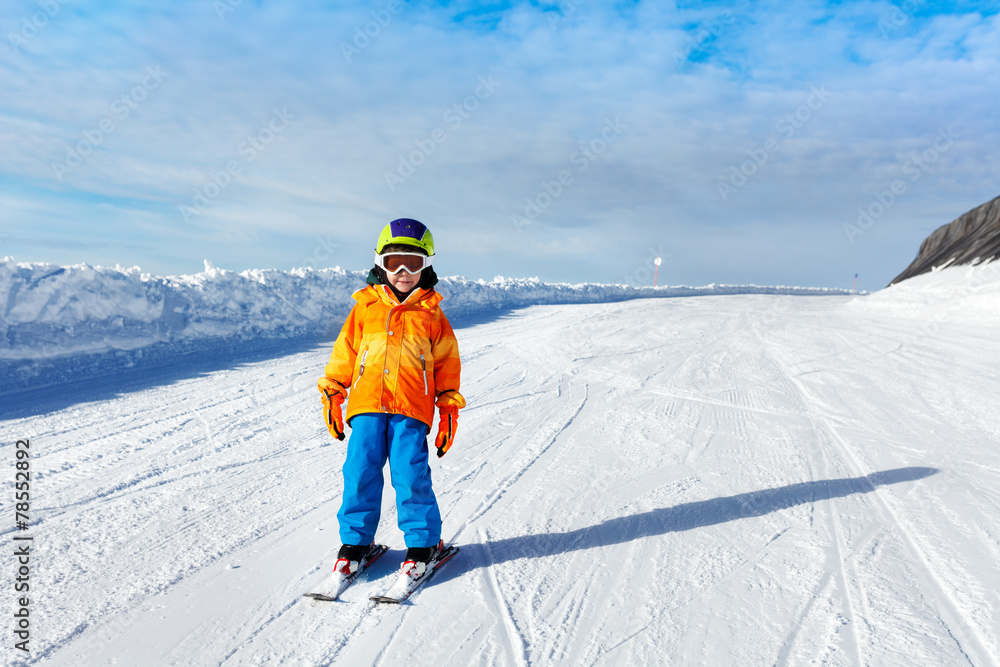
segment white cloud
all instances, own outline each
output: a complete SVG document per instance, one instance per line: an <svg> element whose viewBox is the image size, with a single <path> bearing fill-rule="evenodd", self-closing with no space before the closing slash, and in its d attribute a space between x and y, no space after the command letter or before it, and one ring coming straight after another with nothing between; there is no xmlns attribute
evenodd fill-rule
<svg viewBox="0 0 1000 667"><path fill-rule="evenodd" d="M407 5L347 62L342 50L381 6L326 10L243 3L221 21L206 2L109 14L70 13L0 67L5 90L1 107L5 178L30 184L36 198L52 191L75 236L111 234L93 200L118 199L120 216L132 211L154 228L184 227L179 208L232 160L241 161L241 172L187 228L189 234L164 250L181 272L219 248L247 261L226 268L245 268L269 255L251 245L275 238L271 266L290 267L310 252L317 229L344 235L343 254L366 264L370 236L387 220L402 215L423 216L441 238L451 235L497 251L453 266L473 277L490 277L515 264L548 279L610 279L635 263L626 248L675 230L714 230L733 240L728 249L762 236L744 224L775 225L792 217L803 231L785 250L790 255L824 253L830 266L854 263L857 249L815 242L816 230L840 229L843 217L891 177L903 158L950 124L966 137L892 213L910 215L932 196L956 217L972 197L989 198L997 163L987 148L997 141L998 18L969 14L914 18L889 38L880 33L877 21L892 9L888 4L724 4L695 11L645 1L627 14L591 0L552 28L544 10L519 3L497 23L490 17L457 23L445 11ZM512 240L511 215L533 197L616 115L629 128L541 214L526 241ZM132 90L150 65L170 73L61 184L53 176L52 163L112 113L111 103ZM722 202L715 184L774 136L781 146L732 198ZM384 177L438 128L446 137L393 192ZM275 108L286 108L296 118L248 162L239 145L265 127ZM814 85L834 95L788 138L775 128L780 119L805 104ZM601 275L584 274L577 257L596 238L621 239L601 254ZM493 77L501 86L450 125L446 112L474 95L481 77ZM904 243L897 252L865 260L889 277L913 250ZM726 272L734 263L723 251L703 259L697 275ZM821 282L833 269L790 268L786 281ZM5 224L24 237L36 218L20 211ZM137 246L151 239L146 225L135 233ZM679 68L673 55L681 52L692 60ZM245 237L220 232L229 228L250 230ZM247 244L241 254L225 244Z"/></svg>

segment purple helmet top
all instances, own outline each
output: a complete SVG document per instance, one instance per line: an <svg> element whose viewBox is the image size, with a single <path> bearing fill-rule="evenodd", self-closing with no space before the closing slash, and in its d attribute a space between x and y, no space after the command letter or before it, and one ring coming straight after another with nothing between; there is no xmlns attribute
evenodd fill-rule
<svg viewBox="0 0 1000 667"><path fill-rule="evenodd" d="M400 218L389 223L391 231L393 237L405 237L412 238L419 241L427 231L426 225L414 219L406 218Z"/></svg>

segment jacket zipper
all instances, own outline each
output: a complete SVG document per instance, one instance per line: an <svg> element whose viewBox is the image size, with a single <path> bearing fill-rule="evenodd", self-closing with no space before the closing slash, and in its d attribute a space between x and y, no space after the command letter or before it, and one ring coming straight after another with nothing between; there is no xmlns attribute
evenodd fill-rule
<svg viewBox="0 0 1000 667"><path fill-rule="evenodd" d="M425 358L424 353L421 353L420 357L423 374L424 387L425 397L428 393L428 387L426 367Z"/></svg>
<svg viewBox="0 0 1000 667"><path fill-rule="evenodd" d="M357 384L360 380L364 372L366 359L368 353L368 349L366 348L362 355L359 371L358 377L356 380L352 389L357 386Z"/></svg>

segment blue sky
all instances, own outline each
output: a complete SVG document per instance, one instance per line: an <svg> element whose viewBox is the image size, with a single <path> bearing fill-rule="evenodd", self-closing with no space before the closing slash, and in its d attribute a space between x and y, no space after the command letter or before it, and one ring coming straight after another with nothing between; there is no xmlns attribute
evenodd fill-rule
<svg viewBox="0 0 1000 667"><path fill-rule="evenodd" d="M288 3L230 0L160 3L9 0L0 11L0 253L22 261L137 266L153 274L199 272L205 258L226 269L316 267L368 268L377 231L395 217L415 217L429 225L437 241L439 274L485 278L536 275L544 280L648 283L654 255L663 255L660 284L748 283L850 286L857 272L861 289L879 289L909 263L928 232L1000 194L1000 22L997 2L599 2L440 2Z"/></svg>

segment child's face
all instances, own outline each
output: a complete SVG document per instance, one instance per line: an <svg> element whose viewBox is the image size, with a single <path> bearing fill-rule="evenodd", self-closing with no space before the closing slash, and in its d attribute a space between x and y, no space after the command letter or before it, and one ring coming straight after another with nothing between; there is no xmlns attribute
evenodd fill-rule
<svg viewBox="0 0 1000 667"><path fill-rule="evenodd" d="M387 272L387 278L389 282L394 288L403 293L407 293L413 289L419 282L422 272L415 274L411 274L404 270L401 270L394 274Z"/></svg>

